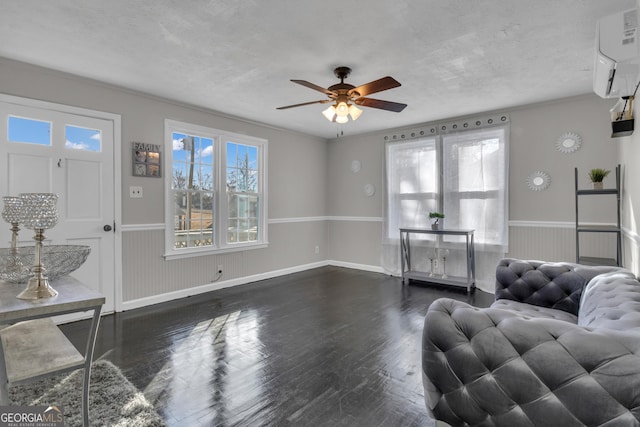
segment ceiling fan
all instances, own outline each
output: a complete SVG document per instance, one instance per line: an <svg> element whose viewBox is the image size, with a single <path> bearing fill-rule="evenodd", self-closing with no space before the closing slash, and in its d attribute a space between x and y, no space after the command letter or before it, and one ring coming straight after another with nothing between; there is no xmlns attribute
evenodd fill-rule
<svg viewBox="0 0 640 427"><path fill-rule="evenodd" d="M290 80L293 82L318 91L327 95L329 99L308 102L280 107L279 110L314 104L334 103L329 108L323 111L323 115L331 122L347 123L349 115L352 120L356 120L363 112L355 105L380 109L395 112L401 112L408 104L404 104L365 97L368 95L401 86L401 84L393 78L388 76L356 87L343 81L347 78L351 71L349 67L342 66L334 69L335 76L340 79L340 83L324 88L304 80Z"/></svg>

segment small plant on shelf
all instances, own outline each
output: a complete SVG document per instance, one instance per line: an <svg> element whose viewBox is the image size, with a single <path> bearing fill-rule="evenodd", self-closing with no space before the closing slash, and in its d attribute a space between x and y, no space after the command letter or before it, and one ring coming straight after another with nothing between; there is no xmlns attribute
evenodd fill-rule
<svg viewBox="0 0 640 427"><path fill-rule="evenodd" d="M593 184L593 189L603 189L603 181L606 176L610 173L610 170L599 168L595 168L590 170L588 174L590 179Z"/></svg>
<svg viewBox="0 0 640 427"><path fill-rule="evenodd" d="M430 212L429 214L429 218L431 221L432 229L435 230L440 229L442 224L440 220L445 218L445 215L441 213L437 212Z"/></svg>

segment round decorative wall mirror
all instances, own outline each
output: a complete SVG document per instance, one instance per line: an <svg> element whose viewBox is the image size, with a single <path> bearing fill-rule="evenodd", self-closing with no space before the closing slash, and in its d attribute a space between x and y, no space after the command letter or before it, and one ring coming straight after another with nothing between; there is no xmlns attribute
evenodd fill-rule
<svg viewBox="0 0 640 427"><path fill-rule="evenodd" d="M365 184L363 188L364 192L367 197L370 197L374 195L376 190L375 186L372 184Z"/></svg>
<svg viewBox="0 0 640 427"><path fill-rule="evenodd" d="M557 139L556 144L556 149L563 153L572 153L576 151L580 148L582 141L581 136L574 132L566 132Z"/></svg>
<svg viewBox="0 0 640 427"><path fill-rule="evenodd" d="M530 174L527 178L527 184L529 188L533 191L541 191L546 189L549 187L551 180L550 175L545 172L541 171L537 171Z"/></svg>

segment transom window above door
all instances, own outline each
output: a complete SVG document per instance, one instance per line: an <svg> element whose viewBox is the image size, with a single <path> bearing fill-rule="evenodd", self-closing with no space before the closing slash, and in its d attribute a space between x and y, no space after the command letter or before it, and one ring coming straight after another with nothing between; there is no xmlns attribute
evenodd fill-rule
<svg viewBox="0 0 640 427"><path fill-rule="evenodd" d="M8 118L8 141L12 143L19 143L34 144L46 146L52 146L52 137L51 133L52 127L52 122L13 116L9 115Z"/></svg>
<svg viewBox="0 0 640 427"><path fill-rule="evenodd" d="M70 149L99 152L102 150L101 146L102 136L100 130L69 125L65 125L65 134L66 140L65 147Z"/></svg>
<svg viewBox="0 0 640 427"><path fill-rule="evenodd" d="M9 115L7 123L8 131L8 140L10 143L33 144L43 146L52 146L53 140L52 134L54 130L52 122L33 118L21 117ZM97 152L102 152L102 130L67 124L64 127L64 134L65 148L70 149Z"/></svg>

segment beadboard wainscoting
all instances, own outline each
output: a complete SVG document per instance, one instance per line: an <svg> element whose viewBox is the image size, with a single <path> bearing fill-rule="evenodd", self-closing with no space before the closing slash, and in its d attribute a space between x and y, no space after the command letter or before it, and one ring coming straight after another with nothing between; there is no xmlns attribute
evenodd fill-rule
<svg viewBox="0 0 640 427"><path fill-rule="evenodd" d="M509 250L507 257L553 261L576 262L575 236L575 222L548 222L510 221ZM581 236L581 253L596 257L615 258L616 248L615 238L612 233L589 233ZM640 235L635 231L622 227L622 266L640 276ZM593 225L604 225L602 224L589 224Z"/></svg>
<svg viewBox="0 0 640 427"><path fill-rule="evenodd" d="M269 220L269 248L194 257L166 261L164 257L164 224L149 224L122 226L123 260L123 311L233 286L249 283L328 265L383 273L381 262L383 219L379 217L322 216L320 217L282 218ZM575 222L509 221L509 251L507 257L571 262L575 262ZM608 236L593 234L583 238L583 250L591 255L606 257L615 254L615 241ZM624 267L634 270L640 256L640 235L624 229ZM223 266L223 274L218 278L217 269L219 265Z"/></svg>
<svg viewBox="0 0 640 427"><path fill-rule="evenodd" d="M506 256L514 258L552 261L575 262L576 258L576 249L575 222L527 221L509 221L509 251ZM616 238L608 233L594 233L581 236L581 253L587 254L594 257L615 258L616 250Z"/></svg>
<svg viewBox="0 0 640 427"><path fill-rule="evenodd" d="M307 219L293 218L289 221L281 220L269 221L269 244L267 248L166 260L164 256L164 224L151 224L129 225L122 227L123 260L122 265L122 280L123 310L131 309L223 288L270 278L327 265L327 222L325 218L312 217ZM217 274L218 266L222 266L223 272L221 276Z"/></svg>

